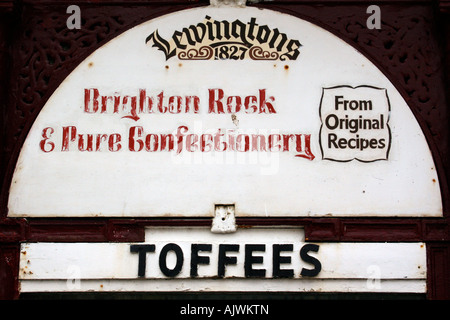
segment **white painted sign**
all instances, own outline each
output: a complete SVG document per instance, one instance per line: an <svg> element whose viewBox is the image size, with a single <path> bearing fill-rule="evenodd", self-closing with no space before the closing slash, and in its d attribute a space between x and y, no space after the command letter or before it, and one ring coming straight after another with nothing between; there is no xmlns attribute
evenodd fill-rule
<svg viewBox="0 0 450 320"><path fill-rule="evenodd" d="M147 228L145 243L22 243L19 275L22 292L45 291L116 291L199 291L306 291L313 290L327 292L426 292L426 252L424 243L305 243L303 230L295 228L262 228L240 229L234 234L213 234L206 228Z"/></svg>
<svg viewBox="0 0 450 320"><path fill-rule="evenodd" d="M442 208L439 182L431 154L421 129L406 103L394 86L370 61L346 43L328 32L306 21L284 14L264 9L203 7L177 12L148 21L125 32L95 51L70 74L50 98L33 125L22 149L12 181L8 206L10 217L94 217L213 216L215 205L234 204L236 216L276 217L281 216L381 216L442 216Z"/></svg>
<svg viewBox="0 0 450 320"><path fill-rule="evenodd" d="M363 86L355 88L347 86L342 86L331 88L324 88L321 103L320 113L322 122L320 140L323 158L328 160L339 161L350 161L355 159L365 162L370 162L380 160L388 160L391 141L391 134L388 122L390 114L389 98L385 89Z"/></svg>

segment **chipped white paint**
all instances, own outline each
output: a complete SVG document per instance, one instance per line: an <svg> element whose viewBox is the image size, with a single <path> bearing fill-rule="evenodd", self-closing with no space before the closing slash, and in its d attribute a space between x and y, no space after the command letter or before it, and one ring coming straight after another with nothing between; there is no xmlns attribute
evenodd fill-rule
<svg viewBox="0 0 450 320"><path fill-rule="evenodd" d="M232 6L241 7L245 7L246 3L246 0L210 0L210 5L214 7Z"/></svg>
<svg viewBox="0 0 450 320"><path fill-rule="evenodd" d="M216 233L230 233L236 231L235 210L234 205L215 205L215 216L212 221L211 232Z"/></svg>
<svg viewBox="0 0 450 320"><path fill-rule="evenodd" d="M367 59L345 42L315 25L292 16L264 9L246 8L205 7L182 11L157 18L130 29L95 51L72 72L49 99L33 125L22 149L12 181L8 206L10 217L146 217L215 216L214 204L235 203L235 216L272 217L371 216L388 217L442 216L442 208L439 182L429 147L417 122L405 101L386 77ZM165 54L145 40L151 35L170 40L175 31L201 23L213 25L207 17L217 22L239 20L252 32L258 24L260 39L268 29L283 32L290 41L283 54L295 53L297 39L301 44L299 56L294 60L253 60L264 57L243 47L241 56L224 60L181 60L194 52L209 54L212 50L189 52L167 58L173 50ZM383 135L364 136L361 131L331 127L325 133L320 113L323 89L337 86L382 88L389 98L390 112L374 108L370 115L358 110L335 113L340 120L383 118ZM224 152L210 140L225 132L230 137L258 135L265 138L287 137L289 151L284 151L279 139L271 150L241 150ZM189 106L189 112L178 114L165 112L131 114L129 106L143 94L156 100L163 91L164 106ZM154 142L164 134L183 136L182 152L152 151L163 146ZM219 98L222 89L225 103L230 96L231 106L224 114L208 112L208 101ZM262 113L235 112L238 99L266 110ZM380 153L357 152L349 146L367 145L367 139L377 139L372 144ZM95 107L93 87L110 105L104 113ZM341 91L342 100L367 100L368 96L355 89L359 95L350 97ZM122 97L123 106L114 114L114 96ZM333 152L321 151L321 144L335 143ZM89 151L79 151L79 147L86 149L88 133L94 141ZM324 109L332 111L336 100L331 97ZM201 137L209 141L204 151L199 153ZM277 52L267 52L266 58L277 57ZM295 142L288 137L297 134Z"/></svg>

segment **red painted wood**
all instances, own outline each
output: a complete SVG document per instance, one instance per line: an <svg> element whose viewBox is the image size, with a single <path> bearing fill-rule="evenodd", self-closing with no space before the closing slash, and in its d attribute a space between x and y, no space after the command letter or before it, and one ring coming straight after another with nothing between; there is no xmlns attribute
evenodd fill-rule
<svg viewBox="0 0 450 320"><path fill-rule="evenodd" d="M17 299L19 296L18 282L19 260L19 253L20 247L18 243L8 244L0 243L0 300L8 300Z"/></svg>
<svg viewBox="0 0 450 320"><path fill-rule="evenodd" d="M427 244L427 287L428 291L427 293L428 299L439 300L450 300L450 271L449 273L450 265L450 242L443 242L437 243L431 242Z"/></svg>

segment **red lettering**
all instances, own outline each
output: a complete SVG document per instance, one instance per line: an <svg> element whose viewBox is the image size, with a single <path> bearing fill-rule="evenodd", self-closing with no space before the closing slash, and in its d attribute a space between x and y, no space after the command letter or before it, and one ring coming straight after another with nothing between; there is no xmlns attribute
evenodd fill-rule
<svg viewBox="0 0 450 320"><path fill-rule="evenodd" d="M78 147L79 151L93 151L93 135L91 134L86 134L86 144L85 141L84 135L79 134L78 137Z"/></svg>
<svg viewBox="0 0 450 320"><path fill-rule="evenodd" d="M281 145L280 144L276 145L275 144L281 141L281 135L279 134L270 134L268 138L268 142L269 146L268 147L270 151L278 151L281 149ZM275 150L273 150L273 148L278 148Z"/></svg>
<svg viewBox="0 0 450 320"><path fill-rule="evenodd" d="M159 145L158 135L154 134L148 134L146 137L145 141L146 151L148 151L153 152L158 151ZM152 139L153 140L153 144L152 141ZM153 136L153 139L152 138Z"/></svg>
<svg viewBox="0 0 450 320"><path fill-rule="evenodd" d="M186 99L186 111L184 112L188 113L190 111L190 107L193 102L193 107L194 113L198 113L199 111L199 107L200 101L198 96L187 96Z"/></svg>
<svg viewBox="0 0 450 320"><path fill-rule="evenodd" d="M98 99L99 97L99 93L98 89L92 89L85 89L85 106L84 111L87 113L96 113L98 110L99 103ZM91 95L91 90L92 90L92 98Z"/></svg>
<svg viewBox="0 0 450 320"><path fill-rule="evenodd" d="M260 89L259 92L259 98L260 108L259 113L269 113L276 113L275 109L274 108L273 103L275 100L276 99L272 96L269 96L266 100L266 89ZM267 106L267 110L266 112L266 108Z"/></svg>
<svg viewBox="0 0 450 320"><path fill-rule="evenodd" d="M61 151L69 151L69 144L70 142L74 142L76 138L77 130L75 126L70 126L66 127L63 127L62 142L62 147Z"/></svg>
<svg viewBox="0 0 450 320"><path fill-rule="evenodd" d="M208 152L212 150L212 148L213 136L210 134L202 134L201 137L201 151L204 152ZM209 149L207 151L206 148L208 145Z"/></svg>
<svg viewBox="0 0 450 320"><path fill-rule="evenodd" d="M140 89L139 92L139 112L144 112L144 104L147 96L146 94L146 90L142 89Z"/></svg>
<svg viewBox="0 0 450 320"><path fill-rule="evenodd" d="M136 121L140 119L136 112L137 104L137 97L135 96L130 97L128 96L124 96L123 99L123 104L124 108L125 106L128 102L129 97L130 99L130 115L124 116L121 118L126 118L131 119Z"/></svg>
<svg viewBox="0 0 450 320"><path fill-rule="evenodd" d="M241 152L245 152L249 151L250 145L250 139L248 135L243 134L239 134L236 138L236 150ZM242 141L242 137L244 137L244 141Z"/></svg>
<svg viewBox="0 0 450 320"><path fill-rule="evenodd" d="M152 97L148 97L145 89L140 89L139 92L139 110L138 108L139 113L153 113L153 106L154 98Z"/></svg>
<svg viewBox="0 0 450 320"><path fill-rule="evenodd" d="M96 151L99 151L100 149L100 147L102 143L102 141L107 141L108 139L108 135L106 134L97 134L96 139Z"/></svg>
<svg viewBox="0 0 450 320"><path fill-rule="evenodd" d="M217 133L214 136L214 150L217 151L225 151L227 148L227 146L226 142L220 140L224 137L224 133L222 133L222 129L218 129Z"/></svg>
<svg viewBox="0 0 450 320"><path fill-rule="evenodd" d="M70 144L73 143L77 145L79 151L86 151L90 152L95 151L101 151L103 145L106 147L107 144L109 150L113 152L119 151L121 148L120 140L121 142L121 134L78 134L76 126L68 126L62 128L62 146L61 151L70 151Z"/></svg>
<svg viewBox="0 0 450 320"><path fill-rule="evenodd" d="M186 147L187 151L192 152L196 151L198 148L199 147L195 144L198 142L198 135L194 134L190 134L186 136Z"/></svg>
<svg viewBox="0 0 450 320"><path fill-rule="evenodd" d="M224 93L222 89L209 89L209 113L224 113L224 109L223 104L221 101L224 97Z"/></svg>
<svg viewBox="0 0 450 320"><path fill-rule="evenodd" d="M121 135L119 134L112 134L109 136L108 143L108 149L112 152L116 152L120 150L121 150L121 144L119 143L121 140Z"/></svg>
<svg viewBox="0 0 450 320"><path fill-rule="evenodd" d="M43 129L42 134L42 138L44 138L44 139L40 141L40 148L42 151L47 153L53 151L55 147L55 144L52 142L51 141L47 142L47 141L51 136L54 132L54 129L50 127L47 127ZM48 149L47 150L46 145L50 146L50 149Z"/></svg>
<svg viewBox="0 0 450 320"><path fill-rule="evenodd" d="M168 147L168 151L172 151L174 147L174 138L172 134L161 134L161 152L163 149L164 151L167 145ZM166 141L169 140L168 142Z"/></svg>
<svg viewBox="0 0 450 320"><path fill-rule="evenodd" d="M183 130L185 134L188 130L188 127L184 126L179 126L177 129L176 138L177 136L177 154L178 154L182 151L183 141L183 134L181 131Z"/></svg>
<svg viewBox="0 0 450 320"><path fill-rule="evenodd" d="M247 113L256 113L258 108L257 103L257 97L255 96L247 96L245 99L244 104L246 112Z"/></svg>
<svg viewBox="0 0 450 320"><path fill-rule="evenodd" d="M290 139L293 138L295 139L295 136L292 134L288 134L290 135L283 135L283 151L289 151L289 149ZM301 149L301 144L300 147ZM298 143L298 141L296 142ZM298 144L297 145L298 148Z"/></svg>
<svg viewBox="0 0 450 320"><path fill-rule="evenodd" d="M303 135L304 137L305 145L303 150L302 146L301 139L302 134L295 134L297 142L296 151L299 152L303 152L303 153L295 155L296 157L300 157L305 158L311 161L315 158L311 151L310 141L311 139L311 135Z"/></svg>
<svg viewBox="0 0 450 320"><path fill-rule="evenodd" d="M243 97L239 96L228 96L226 100L227 107L226 112L229 113L237 113L241 111L242 105L242 101L244 101L244 107L246 113L256 113L259 109L259 113L267 113L271 114L276 112L274 105L275 101L275 96L266 96L266 89L259 89L259 97L255 96L247 96ZM225 113L223 100L225 95L223 89L209 89L209 103L208 101L209 109L209 113Z"/></svg>
<svg viewBox="0 0 450 320"><path fill-rule="evenodd" d="M113 100L113 97L109 96L102 96L102 104L101 113L106 113L107 109L107 106L108 100Z"/></svg>
<svg viewBox="0 0 450 320"><path fill-rule="evenodd" d="M136 140L135 134L136 136L137 134L137 138L141 137L143 133L143 128L140 126L136 127L130 127L129 132L129 142L128 146L130 151L134 151L134 152L142 150L144 146L144 142L140 139ZM137 143L137 148L136 146Z"/></svg>
<svg viewBox="0 0 450 320"><path fill-rule="evenodd" d="M162 90L161 93L157 95L158 99L158 108L159 112L164 113L168 112L167 111L167 107L165 106L163 106L164 93Z"/></svg>
<svg viewBox="0 0 450 320"><path fill-rule="evenodd" d="M267 151L266 148L265 136L263 135L254 135L256 134L252 135L252 151Z"/></svg>
<svg viewBox="0 0 450 320"><path fill-rule="evenodd" d="M169 104L168 108L170 113L177 114L181 112L182 97L180 96L171 96L169 99Z"/></svg>
<svg viewBox="0 0 450 320"><path fill-rule="evenodd" d="M120 100L120 96L114 96L114 113L119 113Z"/></svg>
<svg viewBox="0 0 450 320"><path fill-rule="evenodd" d="M228 113L236 113L240 111L242 103L241 102L241 97L237 96L229 96L227 99L227 109ZM234 101L234 109L233 106L233 99Z"/></svg>

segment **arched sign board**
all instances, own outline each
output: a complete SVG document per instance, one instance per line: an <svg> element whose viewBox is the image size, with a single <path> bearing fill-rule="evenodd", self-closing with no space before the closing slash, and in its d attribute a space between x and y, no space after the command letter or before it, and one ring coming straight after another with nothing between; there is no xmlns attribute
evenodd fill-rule
<svg viewBox="0 0 450 320"><path fill-rule="evenodd" d="M439 182L432 157L423 134L410 109L390 81L366 58L349 45L321 28L295 17L271 11L252 8L199 8L167 15L144 23L122 34L94 52L63 82L46 104L34 124L23 147L14 175L9 200L9 217L95 217L212 216L215 204L234 204L237 216L442 216Z"/></svg>
<svg viewBox="0 0 450 320"><path fill-rule="evenodd" d="M125 32L96 50L71 73L48 100L31 129L22 149L11 184L8 208L11 217L213 217L216 205L232 206L237 217L441 217L442 213L440 187L432 156L423 133L401 94L378 68L354 48L330 33L306 21L281 13L253 8L224 8L207 7L181 11L148 21ZM23 244L21 260L22 290L36 290L36 281L63 279L72 265L83 267L82 260L90 271L82 275L87 279L117 279L109 283L110 288L123 289L123 279L142 277L156 279L151 290L178 290L178 285L196 289L214 288L217 283L157 282L168 277L196 278L199 268L215 265L201 274L208 279L224 276L226 264L244 263L244 267L228 274L236 281L240 277L276 278L314 276L330 282L303 282L303 290L367 290L366 278L372 264L389 271L382 276L391 281L383 290L424 292L426 269L423 243L393 244L323 244L317 257L318 246L305 248L302 230L281 230L273 242L268 243L267 231L239 230L236 234L216 235L199 230L191 230L191 240L183 238L186 231L174 228L169 234L153 229L146 237L147 244ZM300 290L297 283L272 282L264 285L265 290ZM292 274L287 275L282 263L293 262L284 254L298 251ZM66 282L42 282L56 290L68 290ZM154 255L159 267L143 265L149 255ZM58 254L51 268L44 263L51 252ZM96 259L75 260L74 251ZM410 280L410 285L396 289L396 282ZM120 264L123 259L134 262L132 266ZM146 291L137 281L132 288ZM221 285L220 290L237 288L231 282L228 288ZM103 272L106 263L116 269ZM238 252L242 256L230 258L231 252ZM193 239L203 239L201 243L189 243ZM384 259L368 259L367 254ZM340 285L355 280L345 288Z"/></svg>

